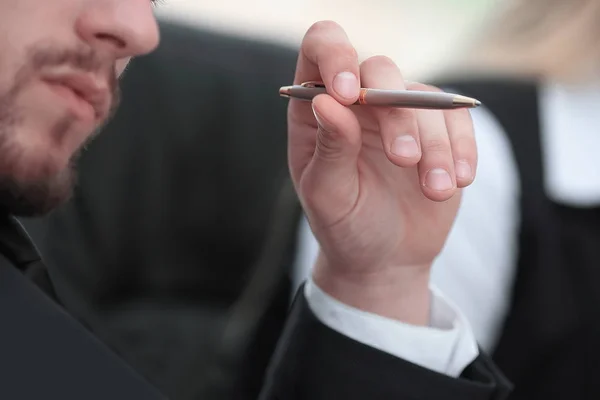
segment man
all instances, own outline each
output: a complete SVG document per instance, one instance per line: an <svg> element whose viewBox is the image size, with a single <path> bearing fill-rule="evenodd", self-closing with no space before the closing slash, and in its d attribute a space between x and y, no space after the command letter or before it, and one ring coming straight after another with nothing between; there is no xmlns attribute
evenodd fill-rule
<svg viewBox="0 0 600 400"><path fill-rule="evenodd" d="M343 308L353 311L345 320L378 318L407 332L436 334L450 322L436 320L436 308L445 306L442 299L429 295L428 278L430 265L444 243L459 204L459 189L471 183L475 173L455 174L455 161L475 171L476 153L468 112L363 109L355 111L346 107L357 99L360 85L403 89L404 83L397 67L385 57L372 58L359 65L355 52L341 28L330 21L315 24L305 35L296 70L295 82L322 79L331 91L308 104L291 100L288 117L290 173L321 249L312 277L300 291L275 354L261 396L266 399L376 398L502 398L509 387L491 363L473 347L469 361L452 378L408 362L424 362L410 353L405 361L345 335L345 326L326 314ZM52 281L13 216L32 216L45 214L69 198L74 179L73 158L116 105L116 82L131 57L151 52L158 44L158 28L152 12L152 2L144 0L61 0L50 3L33 0L3 0L0 4L2 59L0 63L0 159L0 203L4 211L1 236L0 317L4 319L0 343L3 398L35 399L48 396L64 399L160 398L155 393L37 291L15 270L21 269L54 296ZM420 89L433 90L423 85L413 85Z"/></svg>

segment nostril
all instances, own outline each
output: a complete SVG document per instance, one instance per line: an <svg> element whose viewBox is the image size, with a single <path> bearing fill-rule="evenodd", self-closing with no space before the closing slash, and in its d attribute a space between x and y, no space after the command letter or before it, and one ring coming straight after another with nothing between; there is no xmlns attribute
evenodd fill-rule
<svg viewBox="0 0 600 400"><path fill-rule="evenodd" d="M95 35L98 40L105 42L109 42L114 46L120 49L127 47L125 41L113 35L109 34L101 33L99 33Z"/></svg>

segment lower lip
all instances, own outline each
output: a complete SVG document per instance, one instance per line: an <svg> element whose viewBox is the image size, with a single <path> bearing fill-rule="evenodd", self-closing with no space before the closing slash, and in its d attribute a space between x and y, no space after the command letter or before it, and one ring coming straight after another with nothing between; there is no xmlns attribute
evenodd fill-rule
<svg viewBox="0 0 600 400"><path fill-rule="evenodd" d="M59 96L64 101L71 112L79 119L86 122L95 122L96 116L95 108L87 101L70 88L62 84L50 82L46 82L50 88L52 92Z"/></svg>

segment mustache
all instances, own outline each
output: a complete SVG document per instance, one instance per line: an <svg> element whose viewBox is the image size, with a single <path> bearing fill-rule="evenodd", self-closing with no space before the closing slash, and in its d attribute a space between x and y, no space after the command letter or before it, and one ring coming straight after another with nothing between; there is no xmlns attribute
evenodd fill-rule
<svg viewBox="0 0 600 400"><path fill-rule="evenodd" d="M29 65L31 70L36 71L40 71L50 68L67 66L80 72L93 74L107 80L111 92L115 94L118 90L118 80L114 66L115 59L109 60L93 49L88 47L84 47L69 49L58 49L47 46L38 46L29 50Z"/></svg>
<svg viewBox="0 0 600 400"><path fill-rule="evenodd" d="M111 107L107 116L107 120L112 119L121 102L121 92L118 83L118 79L115 67L116 60L87 46L83 46L68 49L62 48L60 49L47 43L43 44L28 49L28 67L25 71L21 71L26 75L48 69L66 67L84 73L89 73L106 80L111 96Z"/></svg>
<svg viewBox="0 0 600 400"><path fill-rule="evenodd" d="M39 46L29 51L31 63L33 68L39 69L58 66L67 65L85 72L97 73L106 67L107 62L101 58L98 52L90 48L85 47L74 49L64 49L60 50Z"/></svg>

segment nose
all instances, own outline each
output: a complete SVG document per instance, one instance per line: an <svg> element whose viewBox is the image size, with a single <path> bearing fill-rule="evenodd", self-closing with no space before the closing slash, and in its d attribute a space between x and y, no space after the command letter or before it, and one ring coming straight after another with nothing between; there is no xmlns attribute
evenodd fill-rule
<svg viewBox="0 0 600 400"><path fill-rule="evenodd" d="M97 50L110 53L117 59L127 58L142 55L150 52L156 48L159 42L159 31L152 4L150 0L93 0L87 2L76 22L76 30L81 39Z"/></svg>

